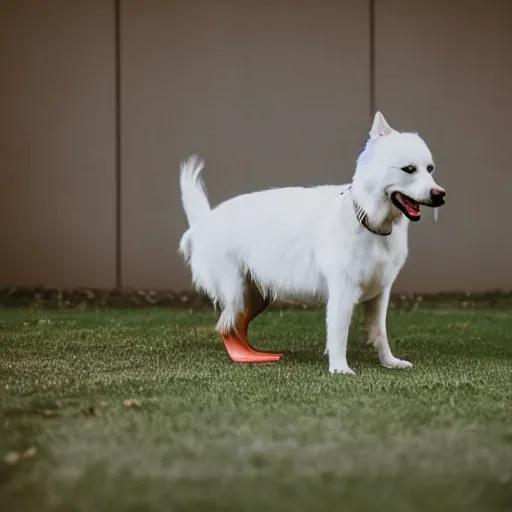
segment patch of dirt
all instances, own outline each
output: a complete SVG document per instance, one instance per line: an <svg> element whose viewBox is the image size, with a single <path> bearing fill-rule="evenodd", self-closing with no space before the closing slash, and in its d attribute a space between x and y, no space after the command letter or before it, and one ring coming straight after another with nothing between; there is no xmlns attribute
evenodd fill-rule
<svg viewBox="0 0 512 512"><path fill-rule="evenodd" d="M104 289L92 289L88 288L68 289L37 287L2 287L0 291L0 307L26 307L36 309L52 309L75 310L114 308L162 308L185 309L197 311L212 308L212 303L207 297L190 290L176 292L164 290ZM390 306L408 310L428 307L483 308L510 308L512 304L512 291L495 291L481 294L472 294L468 292L460 292L422 295L418 294L396 294L392 296ZM319 303L285 302L276 302L270 308L275 309L315 309L323 306Z"/></svg>

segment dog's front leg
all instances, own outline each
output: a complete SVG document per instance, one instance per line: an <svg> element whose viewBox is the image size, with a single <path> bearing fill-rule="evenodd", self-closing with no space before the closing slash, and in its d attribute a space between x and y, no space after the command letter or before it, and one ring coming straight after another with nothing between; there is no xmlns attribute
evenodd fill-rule
<svg viewBox="0 0 512 512"><path fill-rule="evenodd" d="M342 288L338 288L333 290L329 290L329 297L327 305L327 349L329 360L329 371L332 373L355 374L348 365L346 357L348 336L351 320L356 301L352 295Z"/></svg>
<svg viewBox="0 0 512 512"><path fill-rule="evenodd" d="M380 361L383 366L387 368L411 368L412 364L410 362L396 358L392 353L388 341L386 325L386 319L390 295L391 287L387 287L376 297L364 303L364 317L369 336L368 343L372 345L377 349Z"/></svg>

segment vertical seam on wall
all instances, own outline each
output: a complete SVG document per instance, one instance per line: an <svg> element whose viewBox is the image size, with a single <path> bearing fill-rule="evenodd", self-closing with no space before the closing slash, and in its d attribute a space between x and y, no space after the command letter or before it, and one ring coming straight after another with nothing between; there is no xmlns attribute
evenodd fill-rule
<svg viewBox="0 0 512 512"><path fill-rule="evenodd" d="M376 105L375 82L375 0L369 0L369 96L370 118L374 117Z"/></svg>
<svg viewBox="0 0 512 512"><path fill-rule="evenodd" d="M116 256L116 286L119 290L122 286L122 203L121 175L122 165L121 142L121 44L120 21L121 0L114 0L114 27L115 69L115 159L116 193L115 204L116 212L116 246L115 250Z"/></svg>

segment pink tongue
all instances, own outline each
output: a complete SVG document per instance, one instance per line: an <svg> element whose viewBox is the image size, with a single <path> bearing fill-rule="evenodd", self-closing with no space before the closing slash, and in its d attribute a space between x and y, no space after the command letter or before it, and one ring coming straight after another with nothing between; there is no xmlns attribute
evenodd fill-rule
<svg viewBox="0 0 512 512"><path fill-rule="evenodd" d="M410 202L405 196L401 195L401 198L402 202L408 211L409 213L417 215L418 211L416 204Z"/></svg>
<svg viewBox="0 0 512 512"><path fill-rule="evenodd" d="M407 204L406 206L409 213L410 213L413 215L417 215L419 212L418 208L414 205Z"/></svg>

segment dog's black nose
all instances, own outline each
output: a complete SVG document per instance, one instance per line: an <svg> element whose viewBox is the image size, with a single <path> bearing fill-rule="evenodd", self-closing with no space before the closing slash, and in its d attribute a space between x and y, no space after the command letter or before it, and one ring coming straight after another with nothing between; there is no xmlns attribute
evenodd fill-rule
<svg viewBox="0 0 512 512"><path fill-rule="evenodd" d="M445 198L446 194L446 192L445 190L440 188L436 188L431 190L431 196L434 198Z"/></svg>
<svg viewBox="0 0 512 512"><path fill-rule="evenodd" d="M446 192L444 189L440 188L434 188L436 189L431 189L431 196L432 200L435 205L440 205L444 204L445 200Z"/></svg>

